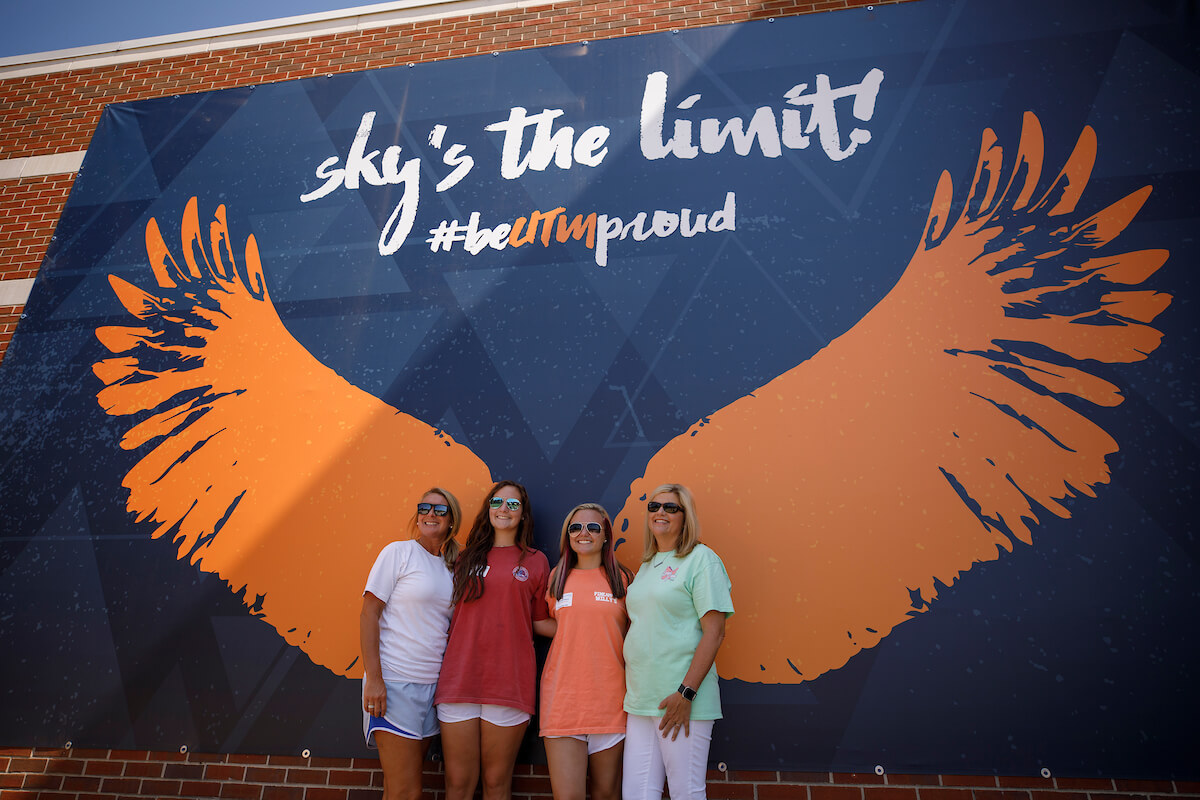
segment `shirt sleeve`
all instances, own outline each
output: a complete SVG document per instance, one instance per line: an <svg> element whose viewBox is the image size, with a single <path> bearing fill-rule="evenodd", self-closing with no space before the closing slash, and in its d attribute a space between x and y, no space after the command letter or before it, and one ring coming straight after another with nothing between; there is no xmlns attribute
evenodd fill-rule
<svg viewBox="0 0 1200 800"><path fill-rule="evenodd" d="M408 560L408 551L397 543L392 543L385 547L378 556L369 574L363 594L369 592L386 604L389 600L392 593L399 579L407 568Z"/></svg>
<svg viewBox="0 0 1200 800"><path fill-rule="evenodd" d="M729 617L734 611L731 595L731 584L721 559L712 550L706 550L703 554L704 558L694 573L691 591L693 604L698 618L711 611L722 611Z"/></svg>

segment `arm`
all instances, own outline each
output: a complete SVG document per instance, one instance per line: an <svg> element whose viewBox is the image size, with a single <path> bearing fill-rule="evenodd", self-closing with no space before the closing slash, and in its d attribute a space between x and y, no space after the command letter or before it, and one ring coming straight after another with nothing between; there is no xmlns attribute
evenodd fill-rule
<svg viewBox="0 0 1200 800"><path fill-rule="evenodd" d="M551 595L548 588L554 573L547 568L546 572L540 573L546 576L540 580L535 588L534 599L532 610L532 629L535 634L549 638L555 635L557 628L557 621L555 617L555 600ZM544 561L544 555L539 553L540 559ZM538 618L538 614L543 614L542 618Z"/></svg>
<svg viewBox="0 0 1200 800"><path fill-rule="evenodd" d="M702 635L688 670L681 683L696 690L714 664L715 658L725 636L725 626L726 614L721 611L713 610L704 614L700 620ZM686 738L690 733L690 716L692 703L683 697L678 691L665 698L658 706L665 711L659 726L664 739L670 731L672 740L676 740L681 726Z"/></svg>
<svg viewBox="0 0 1200 800"><path fill-rule="evenodd" d="M364 593L362 608L360 614L360 646L364 669L363 688L363 710L376 716L383 716L386 712L386 688L383 681L379 647L380 637L380 617L385 606L384 602L369 591Z"/></svg>

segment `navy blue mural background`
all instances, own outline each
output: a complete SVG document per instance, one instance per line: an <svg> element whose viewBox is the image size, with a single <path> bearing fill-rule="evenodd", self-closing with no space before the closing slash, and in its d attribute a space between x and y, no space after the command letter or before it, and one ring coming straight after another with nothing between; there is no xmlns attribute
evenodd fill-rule
<svg viewBox="0 0 1200 800"><path fill-rule="evenodd" d="M1096 370L1125 390L1123 406L1088 413L1119 441L1111 485L1035 531L1034 545L975 568L922 615L840 669L798 686L722 682L727 718L716 726L711 758L741 769L976 772L1200 778L1197 621L1200 617L1195 493L1199 431L1195 297L1200 56L1192 6L1159 2L923 2L525 51L110 106L101 120L0 373L0 743L281 753L362 755L356 683L330 674L253 617L217 578L177 560L172 546L131 521L119 480L138 457L116 445L126 425L99 409L91 365L104 354L94 328L129 321L107 285L108 274L148 287L143 229L153 215L168 229L194 194L204 216L224 202L236 242L257 236L271 293L287 328L311 353L351 382L464 441L499 475L523 481L532 491L540 547L553 552L562 513L584 499L618 509L652 453L691 423L802 361L855 324L894 284L916 246L940 170L966 187L985 127L1015 146L1026 109L1040 115L1050 166L1063 163L1083 125L1096 128L1100 153L1084 203L1100 207L1147 183L1155 190L1121 240L1124 249L1167 247L1172 258L1150 283L1177 298L1158 322L1165 343L1147 362ZM731 154L647 162L638 150L638 112L647 73L666 71L674 101L700 92L699 110L722 119L784 104L783 92L824 72L836 86L858 82L874 67L885 71L867 143L845 161L831 162L815 144L777 159ZM719 208L729 190L737 193L737 232L613 243L604 269L581 243L433 254L424 240L439 221L480 212L487 226L561 205L573 214ZM421 203L413 233L395 257L380 257L375 241L400 196L394 187L365 187L302 204L298 196L317 187L316 164L347 151L363 113L377 111L371 147L398 144L424 162ZM499 177L499 135L483 130L516 107L565 109L561 124L610 127L604 164ZM477 160L468 178L441 194L432 185L449 171L425 136L438 123ZM769 535L771 520L749 519L746 535Z"/></svg>

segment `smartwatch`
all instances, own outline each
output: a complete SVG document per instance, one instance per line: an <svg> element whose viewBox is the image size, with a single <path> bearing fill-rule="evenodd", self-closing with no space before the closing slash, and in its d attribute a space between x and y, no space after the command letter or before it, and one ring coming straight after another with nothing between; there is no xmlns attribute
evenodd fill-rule
<svg viewBox="0 0 1200 800"><path fill-rule="evenodd" d="M677 690L687 701L693 701L696 696L696 690L689 687L681 683Z"/></svg>

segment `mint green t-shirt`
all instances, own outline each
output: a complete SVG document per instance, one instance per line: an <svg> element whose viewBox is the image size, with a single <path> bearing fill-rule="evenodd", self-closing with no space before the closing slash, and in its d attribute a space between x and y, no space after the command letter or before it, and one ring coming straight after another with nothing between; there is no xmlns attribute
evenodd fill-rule
<svg viewBox="0 0 1200 800"><path fill-rule="evenodd" d="M673 552L656 554L649 562L643 562L628 590L626 602L630 625L624 644L626 671L626 692L624 707L629 714L656 717L663 716L658 704L677 690L689 667L702 636L700 618L709 611L720 611L732 616L731 584L723 564L714 551L699 543L686 557L680 558ZM716 669L712 668L704 678L692 704L691 719L714 720L722 717Z"/></svg>

